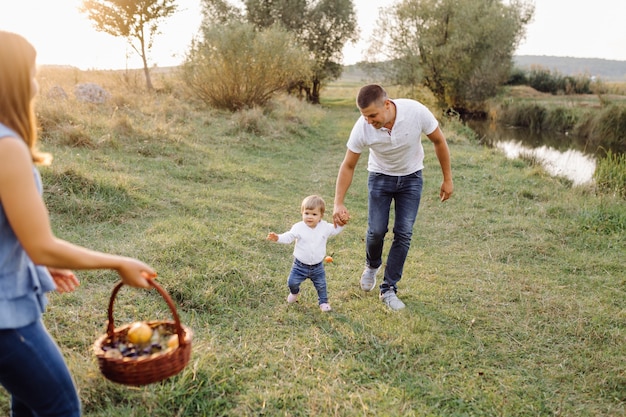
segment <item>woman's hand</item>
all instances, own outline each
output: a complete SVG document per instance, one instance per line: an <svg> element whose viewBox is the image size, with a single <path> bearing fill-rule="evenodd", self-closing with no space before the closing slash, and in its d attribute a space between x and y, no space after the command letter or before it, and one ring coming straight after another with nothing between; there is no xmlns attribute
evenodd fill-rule
<svg viewBox="0 0 626 417"><path fill-rule="evenodd" d="M81 284L77 278L71 270L51 267L48 267L48 270L52 277L56 285L56 292L63 293L72 292Z"/></svg>
<svg viewBox="0 0 626 417"><path fill-rule="evenodd" d="M123 257L121 259L121 265L116 269L123 283L130 286L140 288L150 288L152 287L147 280L156 278L157 274L150 266L136 259Z"/></svg>

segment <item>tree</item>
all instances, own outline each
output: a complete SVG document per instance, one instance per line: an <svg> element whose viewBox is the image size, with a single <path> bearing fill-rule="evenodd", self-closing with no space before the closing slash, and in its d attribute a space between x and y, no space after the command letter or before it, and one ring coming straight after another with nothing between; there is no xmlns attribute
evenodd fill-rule
<svg viewBox="0 0 626 417"><path fill-rule="evenodd" d="M118 37L125 37L129 44L139 55L143 62L143 67L146 80L146 85L149 90L153 90L148 63L147 52L152 48L154 36L157 34L160 21L171 15L178 9L173 0L83 0L80 11L86 14L90 20L94 23L96 30Z"/></svg>
<svg viewBox="0 0 626 417"><path fill-rule="evenodd" d="M380 44L370 49L388 51L392 69L391 74L397 82L404 84L424 83L435 95L443 107L453 108L460 112L477 110L486 99L495 95L498 87L506 81L513 64L513 54L524 33L525 25L531 20L534 8L520 0L513 0L505 4L500 0L402 0L383 15L378 33L386 33ZM393 28L392 31L382 32L385 27Z"/></svg>
<svg viewBox="0 0 626 417"><path fill-rule="evenodd" d="M265 27L278 23L294 34L300 43L308 47L314 62L312 76L307 80L302 80L299 84L300 89L304 91L309 102L319 105L320 99L320 90L324 83L338 78L341 74L342 68L342 49L347 41L355 40L356 34L356 18L352 0L245 0L248 21L259 27Z"/></svg>
<svg viewBox="0 0 626 417"><path fill-rule="evenodd" d="M294 34L299 35L306 24L308 17L306 12L308 8L307 0L245 0L244 3L247 14L246 17L249 22L260 28L269 27L277 23L281 24L285 29Z"/></svg>
<svg viewBox="0 0 626 417"><path fill-rule="evenodd" d="M205 30L209 29L212 25L218 25L236 22L243 22L244 18L240 9L232 5L226 0L204 0L201 4L203 17L202 29Z"/></svg>
<svg viewBox="0 0 626 417"><path fill-rule="evenodd" d="M268 102L277 91L285 90L296 81L309 75L310 68L307 51L294 41L293 36L277 25L260 31L250 23L234 23L214 25L204 30L204 38L200 41L194 41L183 66L183 78L194 94L207 103L215 107L235 111L256 106L262 106Z"/></svg>
<svg viewBox="0 0 626 417"><path fill-rule="evenodd" d="M313 63L312 74L309 78L300 80L297 84L298 88L305 93L309 102L319 104L320 100L320 91L323 84L340 77L342 69L342 50L346 42L356 40L356 17L352 0L244 0L245 13L236 14L226 0L203 0L206 25L224 18L220 11L226 11L228 16L235 16L251 23L256 27L262 29L271 27L278 24L292 34L299 43L307 47Z"/></svg>

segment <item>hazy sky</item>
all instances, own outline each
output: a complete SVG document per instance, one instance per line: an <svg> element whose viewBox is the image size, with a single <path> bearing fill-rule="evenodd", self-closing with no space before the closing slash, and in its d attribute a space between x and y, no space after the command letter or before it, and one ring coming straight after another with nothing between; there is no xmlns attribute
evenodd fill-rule
<svg viewBox="0 0 626 417"><path fill-rule="evenodd" d="M22 34L34 44L38 51L38 64L72 65L84 69L117 69L141 67L141 62L134 51L121 39L95 31L86 17L77 11L81 0L0 0L0 29L13 31ZM527 34L516 53L520 55L545 55L611 59L626 61L626 25L622 22L626 14L626 0L597 0L586 2L571 0L535 0L535 17L527 27ZM176 65L182 62L189 43L197 31L201 21L199 0L178 0L179 11L162 24L162 34L157 37L150 55L151 65L163 66ZM362 60L362 54L381 7L387 7L399 0L354 0L362 40L354 45L348 45L344 50L345 64L351 64Z"/></svg>

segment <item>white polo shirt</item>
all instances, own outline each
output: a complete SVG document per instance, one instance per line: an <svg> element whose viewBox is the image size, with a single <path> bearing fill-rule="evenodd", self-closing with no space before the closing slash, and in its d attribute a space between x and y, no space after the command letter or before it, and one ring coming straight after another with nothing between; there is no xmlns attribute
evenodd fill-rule
<svg viewBox="0 0 626 417"><path fill-rule="evenodd" d="M396 99L391 101L396 105L396 118L391 132L385 128L377 129L367 123L363 115L357 120L351 132L347 145L350 151L360 154L369 147L368 171L395 176L404 176L423 169L424 152L421 140L422 133L426 135L433 133L438 125L438 121L427 107L413 99Z"/></svg>

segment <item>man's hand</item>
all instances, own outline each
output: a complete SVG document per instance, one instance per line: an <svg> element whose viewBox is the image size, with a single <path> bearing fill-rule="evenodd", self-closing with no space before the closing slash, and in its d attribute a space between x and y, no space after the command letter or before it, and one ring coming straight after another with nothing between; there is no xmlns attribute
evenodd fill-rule
<svg viewBox="0 0 626 417"><path fill-rule="evenodd" d="M347 209L344 205L338 205L334 207L333 216L333 222L335 226L344 226L348 223L350 219L350 215Z"/></svg>
<svg viewBox="0 0 626 417"><path fill-rule="evenodd" d="M451 181L444 181L441 186L440 191L440 201L443 202L447 200L451 197L452 194L454 189L453 182Z"/></svg>

